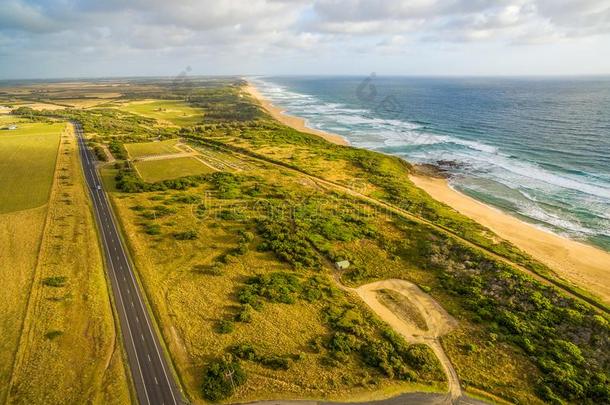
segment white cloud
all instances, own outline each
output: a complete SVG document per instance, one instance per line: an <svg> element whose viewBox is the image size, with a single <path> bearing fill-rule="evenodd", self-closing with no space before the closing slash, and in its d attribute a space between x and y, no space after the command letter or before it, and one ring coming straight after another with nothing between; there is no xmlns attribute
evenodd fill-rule
<svg viewBox="0 0 610 405"><path fill-rule="evenodd" d="M259 61L267 57L285 60L298 56L314 58L310 67L314 66L316 57L321 54L330 55L339 51L342 58L358 60L365 53L401 56L408 49L431 47L439 51L454 43L464 49L473 44L491 43L497 50L514 45L547 46L594 37L602 37L605 44L610 30L610 3L606 0L279 0L104 0L4 0L0 10L0 53L21 60L29 60L44 74L45 65L38 62L52 54L88 55L64 68L75 74L86 73L97 58L101 66L110 65L119 71L121 62L149 68L150 60L171 54L181 67L189 60L220 58L234 70L248 66L247 61ZM17 74L23 70L7 61L0 66L0 77ZM274 70L270 61L268 70Z"/></svg>

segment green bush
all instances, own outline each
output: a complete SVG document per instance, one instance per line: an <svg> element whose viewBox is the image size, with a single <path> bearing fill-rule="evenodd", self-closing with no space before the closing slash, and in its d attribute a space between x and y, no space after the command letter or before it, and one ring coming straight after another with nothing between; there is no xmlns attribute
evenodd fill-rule
<svg viewBox="0 0 610 405"><path fill-rule="evenodd" d="M55 330L51 330L45 334L45 338L49 340L53 340L58 337L62 335L63 335L63 331Z"/></svg>
<svg viewBox="0 0 610 405"><path fill-rule="evenodd" d="M193 266L193 271L208 275L216 276L220 276L224 273L223 269L223 265L220 263L216 262L209 265L207 265L201 264Z"/></svg>
<svg viewBox="0 0 610 405"><path fill-rule="evenodd" d="M233 332L234 330L234 325L233 321L229 320L220 320L216 325L215 329L217 333L224 334L228 334Z"/></svg>
<svg viewBox="0 0 610 405"><path fill-rule="evenodd" d="M291 304L295 302L301 289L300 282L297 276L289 273L279 272L253 276L246 281L246 286L242 288L238 295L240 302L244 304L249 304L256 308L253 302L256 302L258 297L264 298L271 302Z"/></svg>
<svg viewBox="0 0 610 405"><path fill-rule="evenodd" d="M264 357L259 360L260 364L268 368L275 370L289 370L289 363L288 359L282 357L276 356L267 356L269 357Z"/></svg>
<svg viewBox="0 0 610 405"><path fill-rule="evenodd" d="M106 154L104 148L98 145L97 145L95 146L94 146L93 150L98 161L106 162L108 159Z"/></svg>
<svg viewBox="0 0 610 405"><path fill-rule="evenodd" d="M65 286L67 281L67 277L65 276L50 276L52 277L47 277L42 280L42 284L46 286L55 287L61 287Z"/></svg>
<svg viewBox="0 0 610 405"><path fill-rule="evenodd" d="M182 232L178 232L174 234L174 238L177 240L194 240L198 238L198 235L196 231L192 230Z"/></svg>
<svg viewBox="0 0 610 405"><path fill-rule="evenodd" d="M215 402L228 398L234 394L234 389L245 383L247 377L238 362L228 359L217 359L208 364L204 371L204 376L202 386L202 391L204 398L210 401Z"/></svg>
<svg viewBox="0 0 610 405"><path fill-rule="evenodd" d="M252 345L246 344L239 344L229 348L230 353L231 353L236 357L240 359L245 360L256 361L258 357L257 356L256 351Z"/></svg>
<svg viewBox="0 0 610 405"><path fill-rule="evenodd" d="M145 233L149 235L159 235L161 232L161 226L158 224L146 224L145 227Z"/></svg>
<svg viewBox="0 0 610 405"><path fill-rule="evenodd" d="M245 304L241 306L240 310L236 316L235 320L239 322L248 323L250 323L252 319L253 309L253 307L249 304Z"/></svg>
<svg viewBox="0 0 610 405"><path fill-rule="evenodd" d="M267 368L278 370L289 370L289 360L285 357L275 355L265 356L259 355L254 347L249 344L240 344L232 346L228 349L231 354L240 359L256 362Z"/></svg>

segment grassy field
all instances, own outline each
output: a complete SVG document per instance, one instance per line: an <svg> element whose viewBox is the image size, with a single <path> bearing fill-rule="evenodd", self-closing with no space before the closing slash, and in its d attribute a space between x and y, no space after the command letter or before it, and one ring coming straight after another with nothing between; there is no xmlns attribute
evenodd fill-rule
<svg viewBox="0 0 610 405"><path fill-rule="evenodd" d="M180 142L176 139L171 139L171 140L152 142L130 143L124 144L130 158L134 159L145 156L163 155L182 152L175 146Z"/></svg>
<svg viewBox="0 0 610 405"><path fill-rule="evenodd" d="M2 128L8 125L9 124L18 124L24 121L20 117L12 115L6 114L0 114L0 128ZM5 134L4 130L0 129L0 133ZM8 134L11 131L7 131Z"/></svg>
<svg viewBox="0 0 610 405"><path fill-rule="evenodd" d="M293 272L291 265L278 260L271 252L256 251L263 239L247 235L254 232L250 208L239 209L244 197L230 190L221 197L207 185L185 192L170 191L134 194L113 193L113 203L117 209L145 287L157 316L177 368L193 403L203 403L201 383L204 366L212 360L223 356L233 345L252 345L261 358L279 358L286 362L287 370L252 361L244 362L243 366L248 375L247 383L237 391L230 401L246 401L264 398L299 398L370 399L412 390L441 390L444 386L437 379L429 377L428 384L412 383L388 378L378 369L363 364L357 356L344 354L333 356L324 343L334 332L323 319L330 305L351 307L367 319L358 321L364 327L379 332L383 327L355 297L337 290L328 276L329 266L322 271L304 269L297 274L305 280L318 276L321 283L312 294L330 291L328 299L321 297L291 302L266 303L258 310L241 305L237 297L248 279L254 276ZM304 188L306 193L315 192L311 185L304 185L303 180L248 162L257 181L266 187L260 192L296 192ZM232 187L229 179L218 181L219 186ZM235 320L245 309L240 321Z"/></svg>
<svg viewBox="0 0 610 405"><path fill-rule="evenodd" d="M213 172L214 170L194 157L181 157L179 158L156 160L150 160L135 162L134 164L138 172L142 177L144 181L150 182L154 182L187 176L203 174Z"/></svg>
<svg viewBox="0 0 610 405"><path fill-rule="evenodd" d="M3 281L3 286L0 290L0 299L3 304L3 309L0 314L0 403L6 396L23 321L26 311L27 301L33 278L47 211L47 203L53 179L61 129L66 125L62 124L53 125L24 123L22 119L0 114L0 125L18 122L20 129L11 131L0 131L0 275Z"/></svg>
<svg viewBox="0 0 610 405"><path fill-rule="evenodd" d="M0 131L0 213L3 213L37 207L47 202L50 192L57 154L59 134L66 124L20 123L18 130L6 131Z"/></svg>
<svg viewBox="0 0 610 405"><path fill-rule="evenodd" d="M131 401L122 356L122 351L116 331L93 218L81 171L76 140L71 131L62 136L53 190L49 201L47 217L33 280L23 331L21 336L11 383L9 402L26 404L65 403L123 404Z"/></svg>
<svg viewBox="0 0 610 405"><path fill-rule="evenodd" d="M7 394L16 352L21 332L21 328L26 309L29 294L36 265L41 236L45 221L47 210L47 205L36 208L8 213L0 213L0 276L2 280L2 288L0 288L0 302L2 302L2 309L0 313L0 347L0 403L4 403Z"/></svg>
<svg viewBox="0 0 610 405"><path fill-rule="evenodd" d="M542 275L553 271L483 227L433 199L408 180L413 167L401 159L361 149L333 145L317 137L292 130L268 118L239 87L240 82L224 80L189 87L189 103L203 111L203 122L188 128L156 125L151 119L113 108L93 111L65 111L66 119L80 119L90 135L120 154L123 143L180 137L192 144L213 167L223 171L196 177L147 184L127 165L104 171L105 184L116 182L112 198L143 283L177 369L190 398L197 404L213 397L233 402L266 398L329 398L370 399L409 389L440 389L444 386L433 356L420 347L404 343L355 298L341 289L337 281L353 286L393 277L410 281L437 300L458 323L458 327L441 341L467 392L517 403L609 403L608 372L610 361L610 318L552 286L529 277L523 267ZM184 96L183 90L155 83L130 90L138 99L176 98ZM194 172L173 173L175 160L141 161L152 166L149 182ZM240 377L234 393L217 369L234 371ZM341 274L333 274L333 261L348 259L351 266ZM150 113L168 113L158 105ZM523 266L516 267L497 256Z"/></svg>
<svg viewBox="0 0 610 405"><path fill-rule="evenodd" d="M148 100L146 101L136 101L125 104L120 107L123 110L140 115L156 119L163 123L168 123L179 126L183 126L194 125L202 121L203 117L203 110L195 108L181 101L167 100Z"/></svg>

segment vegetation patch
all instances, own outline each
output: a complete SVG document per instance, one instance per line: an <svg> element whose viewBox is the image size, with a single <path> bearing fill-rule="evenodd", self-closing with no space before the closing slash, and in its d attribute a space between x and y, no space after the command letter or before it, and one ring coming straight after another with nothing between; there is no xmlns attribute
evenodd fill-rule
<svg viewBox="0 0 610 405"><path fill-rule="evenodd" d="M177 157L179 158L156 160L145 160L132 163L144 181L151 183L183 177L199 175L215 172L214 170L197 159L193 157Z"/></svg>
<svg viewBox="0 0 610 405"><path fill-rule="evenodd" d="M246 382L246 374L242 369L238 361L233 360L231 357L214 360L207 365L204 371L204 375L203 379L202 388L203 397L209 401L216 402L227 398L233 395L234 390Z"/></svg>
<svg viewBox="0 0 610 405"><path fill-rule="evenodd" d="M4 213L36 207L47 203L53 181L60 133L65 128L65 124L30 123L24 123L9 134L2 133L0 137L0 213Z"/></svg>
<svg viewBox="0 0 610 405"><path fill-rule="evenodd" d="M67 281L67 277L63 276L50 276L52 277L47 277L43 279L42 283L46 286L55 287L61 287L65 286Z"/></svg>
<svg viewBox="0 0 610 405"><path fill-rule="evenodd" d="M148 156L163 155L179 153L181 151L175 147L178 143L178 139L169 139L169 140L149 142L129 143L124 144L124 148L128 151L129 157L133 159Z"/></svg>

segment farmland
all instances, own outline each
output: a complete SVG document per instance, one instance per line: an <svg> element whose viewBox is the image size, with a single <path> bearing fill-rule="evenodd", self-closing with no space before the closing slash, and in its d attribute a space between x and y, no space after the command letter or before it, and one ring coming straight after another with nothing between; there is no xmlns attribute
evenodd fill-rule
<svg viewBox="0 0 610 405"><path fill-rule="evenodd" d="M168 123L172 125L181 126L195 125L201 121L203 117L200 109L190 106L182 101L166 100L145 100L132 102L125 104L120 107L123 110L147 117L156 119L163 123Z"/></svg>
<svg viewBox="0 0 610 405"><path fill-rule="evenodd" d="M135 168L145 181L150 182L154 182L187 176L198 175L212 172L214 170L194 157L179 157L181 158L147 160L139 161L134 164Z"/></svg>
<svg viewBox="0 0 610 405"><path fill-rule="evenodd" d="M10 131L4 130L0 131L0 213L4 213L37 207L46 203L50 192L59 142L59 134L66 124L58 124L24 123L19 125L19 129Z"/></svg>
<svg viewBox="0 0 610 405"><path fill-rule="evenodd" d="M152 142L128 143L124 145L131 159L147 156L163 155L175 153L179 153L181 151L175 147L179 141L176 139L169 139L171 140Z"/></svg>
<svg viewBox="0 0 610 405"><path fill-rule="evenodd" d="M3 332L0 337L0 401L5 398L20 335L22 322L26 312L27 301L33 278L47 211L47 203L53 180L61 130L66 126L62 124L51 125L27 123L17 119L20 128L12 131L0 130L0 271L3 281L3 287L0 291L0 299L3 304L3 309L0 313L0 328ZM0 115L2 122L15 122L14 117Z"/></svg>
<svg viewBox="0 0 610 405"><path fill-rule="evenodd" d="M13 375L10 400L15 403L72 402L124 403L129 401L125 370L122 364L121 349L116 344L116 332L94 224L81 172L76 143L72 131L68 131L63 134L54 188L49 203L49 209L23 332ZM44 367L52 362L54 367ZM79 255L72 254L77 250Z"/></svg>
<svg viewBox="0 0 610 405"><path fill-rule="evenodd" d="M0 294L4 308L0 315L2 334L0 342L0 400L12 403L129 403L130 395L120 347L115 344L116 332L95 229L83 183L75 139L64 123L30 123L21 121L18 130L2 132L0 140L2 159L2 212L0 216L0 270L4 284Z"/></svg>

